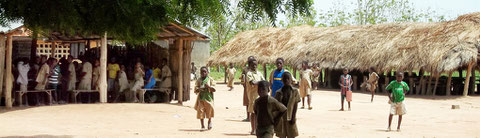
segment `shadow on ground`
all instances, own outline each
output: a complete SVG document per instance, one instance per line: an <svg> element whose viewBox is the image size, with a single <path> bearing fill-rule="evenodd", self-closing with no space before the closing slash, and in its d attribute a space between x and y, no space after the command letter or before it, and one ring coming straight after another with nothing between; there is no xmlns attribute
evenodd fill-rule
<svg viewBox="0 0 480 138"><path fill-rule="evenodd" d="M73 136L67 135L35 135L33 136L12 136L0 137L1 138L73 138Z"/></svg>

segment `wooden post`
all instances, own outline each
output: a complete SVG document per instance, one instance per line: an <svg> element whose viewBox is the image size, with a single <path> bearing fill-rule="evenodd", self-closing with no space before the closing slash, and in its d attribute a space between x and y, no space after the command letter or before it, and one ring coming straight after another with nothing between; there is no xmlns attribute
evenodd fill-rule
<svg viewBox="0 0 480 138"><path fill-rule="evenodd" d="M432 95L435 96L436 94L438 83L440 75L440 73L437 73L436 76L435 81L435 85L434 86Z"/></svg>
<svg viewBox="0 0 480 138"><path fill-rule="evenodd" d="M419 85L416 90L416 94L418 95L422 95L421 94L423 90L424 84L425 79L424 81L425 77L424 76L424 71L422 70L420 70L419 74L420 76Z"/></svg>
<svg viewBox="0 0 480 138"><path fill-rule="evenodd" d="M5 64L5 40L6 42L4 34L0 34L0 98L3 94L3 83L5 71L4 72L5 66L4 66Z"/></svg>
<svg viewBox="0 0 480 138"><path fill-rule="evenodd" d="M264 77L267 81L268 80L267 77L267 72L266 63L263 64L264 73Z"/></svg>
<svg viewBox="0 0 480 138"><path fill-rule="evenodd" d="M227 75L228 65L225 65L224 68L225 69L224 72L224 83L227 83L227 77L228 73Z"/></svg>
<svg viewBox="0 0 480 138"><path fill-rule="evenodd" d="M297 72L297 66L295 65L293 65L293 76L296 80L297 78L296 76Z"/></svg>
<svg viewBox="0 0 480 138"><path fill-rule="evenodd" d="M100 56L100 76L99 84L100 102L102 103L106 103L107 101L107 62L107 33L106 31L104 35L101 39Z"/></svg>
<svg viewBox="0 0 480 138"><path fill-rule="evenodd" d="M387 87L390 82L389 77L391 75L391 71L386 71L384 77L385 75L385 79L383 89L383 93L386 93L386 90L385 87L386 89L386 85Z"/></svg>
<svg viewBox="0 0 480 138"><path fill-rule="evenodd" d="M331 75L331 69L325 69L325 81L324 86L328 88L332 88Z"/></svg>
<svg viewBox="0 0 480 138"><path fill-rule="evenodd" d="M6 77L5 84L5 104L7 108L12 108L12 89L13 83L12 64L12 39L13 39L11 34L8 34L7 37L6 56L6 69L5 73Z"/></svg>
<svg viewBox="0 0 480 138"><path fill-rule="evenodd" d="M447 81L446 90L446 96L450 96L451 94L451 83L453 71L450 71L449 74Z"/></svg>
<svg viewBox="0 0 480 138"><path fill-rule="evenodd" d="M177 72L178 72L177 80L178 82L178 100L178 104L183 105L183 48L184 44L183 43L183 39L177 39L178 57L178 65L179 67Z"/></svg>
<svg viewBox="0 0 480 138"><path fill-rule="evenodd" d="M53 40L51 46L51 56L49 57L55 58L56 50L56 44L55 40Z"/></svg>
<svg viewBox="0 0 480 138"><path fill-rule="evenodd" d="M412 70L411 69L408 73L408 77L409 75L408 79L409 83L408 84L410 88L410 91L407 92L407 94L413 94L414 89L413 89L415 84L414 81L414 76L416 76L412 74L414 74Z"/></svg>
<svg viewBox="0 0 480 138"><path fill-rule="evenodd" d="M421 94L426 95L431 93L431 85L433 77L432 75L433 75L431 71L430 74L428 78L428 80L427 87L425 88L427 88L425 92Z"/></svg>
<svg viewBox="0 0 480 138"><path fill-rule="evenodd" d="M469 94L471 94L475 93L476 83L476 68L475 70L472 66L471 77L470 84L469 89L470 87L469 92ZM475 66L474 64L473 66Z"/></svg>
<svg viewBox="0 0 480 138"><path fill-rule="evenodd" d="M469 63L467 70L467 72L465 80L464 87L463 96L467 96L468 95L468 91L470 79L471 72L474 62L470 62L472 63Z"/></svg>
<svg viewBox="0 0 480 138"><path fill-rule="evenodd" d="M352 90L358 90L357 85L358 87L357 83L358 84L357 80L358 82L358 77L355 75L353 75L352 78L353 82L353 86Z"/></svg>

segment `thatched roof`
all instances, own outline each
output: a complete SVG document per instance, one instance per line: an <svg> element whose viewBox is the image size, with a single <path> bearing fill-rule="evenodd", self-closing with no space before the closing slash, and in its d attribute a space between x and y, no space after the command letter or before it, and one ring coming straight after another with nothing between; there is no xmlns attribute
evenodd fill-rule
<svg viewBox="0 0 480 138"><path fill-rule="evenodd" d="M274 63L275 58L282 57L286 60L287 64L298 64L305 60L320 63L320 66L324 68L336 69L347 68L353 69L366 70L370 67L376 67L378 71L392 70L417 70L422 68L428 71L441 72L454 70L471 62L476 62L477 58L477 50L480 45L480 12L460 16L456 20L434 23L394 23L373 25L353 26L323 27L299 26L286 29L274 28L264 28L256 30L242 32L237 35L224 46L211 55L209 59L209 64L213 65L233 63L238 64L244 64L248 56L254 55L260 63Z"/></svg>

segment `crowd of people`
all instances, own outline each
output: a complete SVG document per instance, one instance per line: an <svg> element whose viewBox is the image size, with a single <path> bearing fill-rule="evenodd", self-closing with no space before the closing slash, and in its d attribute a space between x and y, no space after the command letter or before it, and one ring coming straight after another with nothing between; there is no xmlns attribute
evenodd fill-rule
<svg viewBox="0 0 480 138"><path fill-rule="evenodd" d="M14 71L17 91L30 91L35 90L39 91L48 90L52 90L53 103L48 104L65 104L73 101L71 94L73 90L99 90L100 70L100 63L99 59L80 56L77 60L72 56L58 60L54 58L47 58L47 56L40 56L35 58L32 63L28 58L22 58L18 59ZM139 102L140 93L140 89L154 89L158 91L165 91L171 89L171 81L172 74L170 69L167 64L167 59L163 59L157 64L143 64L139 58L135 62L135 67L126 68L132 64L117 62L116 58L112 57L109 61L107 67L107 80L108 98L109 102L120 102L120 99L125 102ZM43 105L47 103L45 94L41 93L30 93L26 96L34 96L33 101L27 101L26 105ZM99 102L99 95L95 93L85 93L80 96L81 102ZM153 92L149 94L151 97L160 96ZM155 100L149 102L155 102ZM23 105L23 103L18 104Z"/></svg>
<svg viewBox="0 0 480 138"><path fill-rule="evenodd" d="M260 137L272 137L275 135L282 138L291 138L299 135L296 122L298 103L302 102L300 109L305 109L305 99L307 99L308 110L312 110L311 101L312 103L312 94L311 92L318 83L317 79L320 75L317 63L310 67L307 61L302 62L302 69L300 72L300 81L297 81L289 71L284 68L284 59L278 58L275 63L277 69L273 70L270 74L268 82L262 73L257 70L257 60L251 55L247 60L247 66L242 70L242 74L240 78L244 87L243 105L246 106L247 118L243 121L247 121L251 123L251 134ZM208 69L205 67L200 68L201 76L196 82L194 92L198 95L195 105L195 110L197 110L197 117L201 123L201 129L212 129L212 124L211 120L214 116L214 110L213 103L215 88L215 84L212 78L208 76ZM387 131L391 131L391 122L394 115L399 115L397 131L400 131L400 127L402 119L402 115L406 114L405 104L403 103L405 94L409 89L407 83L403 82L403 73L399 72L396 75L396 80L391 81L385 88L389 93L389 103L391 106L388 123ZM351 111L352 91L353 81L348 69L343 69L343 73L340 77L338 83L341 88L340 93L340 103L341 107L339 111L344 111L344 102L347 101L348 105L348 111ZM377 87L379 76L372 67L365 85L365 86L372 95L371 101L373 101L374 94ZM232 63L226 71L228 78L227 87L230 87L229 91L233 89L233 79L236 71ZM205 128L204 119L208 119L208 128Z"/></svg>

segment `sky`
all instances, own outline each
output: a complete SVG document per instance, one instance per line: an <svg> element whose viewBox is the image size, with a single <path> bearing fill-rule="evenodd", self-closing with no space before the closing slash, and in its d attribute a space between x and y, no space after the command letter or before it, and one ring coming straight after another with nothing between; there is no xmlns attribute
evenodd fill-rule
<svg viewBox="0 0 480 138"><path fill-rule="evenodd" d="M429 9L436 12L437 15L444 15L447 20L452 20L461 15L474 12L480 12L480 0L408 0L413 4L413 8L419 10L427 10ZM335 5L333 4L343 3L348 6L345 8L352 9L356 7L347 7L353 3L358 0L314 0L314 4L313 6L317 12L322 11L327 11ZM0 27L0 31L7 31L11 29L15 28L21 25L21 23L14 23L7 27ZM282 15L279 15L278 20L284 20L286 16Z"/></svg>
<svg viewBox="0 0 480 138"><path fill-rule="evenodd" d="M414 9L423 11L427 10L434 11L436 15L440 16L442 15L446 17L446 20L451 20L455 19L460 15L475 12L480 12L480 0L408 0L412 5ZM334 4L342 4L348 9L352 9L356 8L350 3L356 3L358 0L314 0L313 6L317 13L321 11L325 12L328 11L336 5ZM281 20L285 20L286 17L283 14L278 16L277 21ZM344 7L342 6L336 6L337 7Z"/></svg>
<svg viewBox="0 0 480 138"><path fill-rule="evenodd" d="M448 17L452 17L456 18L459 15L465 14L467 13L476 12L480 11L480 0L409 0L410 3L412 3L414 8L419 10L426 9L430 9L435 11L440 15L444 15ZM331 7L333 7L334 2L337 1L344 1L344 3L350 3L358 1L356 0L314 0L314 7L317 11L322 10L326 11L327 10ZM353 7L348 7L351 8L355 8Z"/></svg>

